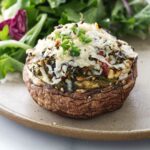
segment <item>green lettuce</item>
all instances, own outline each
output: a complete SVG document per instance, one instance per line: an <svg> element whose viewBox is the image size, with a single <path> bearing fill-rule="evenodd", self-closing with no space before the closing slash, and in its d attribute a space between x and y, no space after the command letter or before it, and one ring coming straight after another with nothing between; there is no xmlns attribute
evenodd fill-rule
<svg viewBox="0 0 150 150"><path fill-rule="evenodd" d="M6 54L5 54L1 56L0 57L0 79L4 78L7 74L9 71L9 73L18 72L22 72L22 71L24 64L20 62Z"/></svg>
<svg viewBox="0 0 150 150"><path fill-rule="evenodd" d="M0 32L0 40L5 40L9 39L9 29L8 25L5 25L1 31Z"/></svg>

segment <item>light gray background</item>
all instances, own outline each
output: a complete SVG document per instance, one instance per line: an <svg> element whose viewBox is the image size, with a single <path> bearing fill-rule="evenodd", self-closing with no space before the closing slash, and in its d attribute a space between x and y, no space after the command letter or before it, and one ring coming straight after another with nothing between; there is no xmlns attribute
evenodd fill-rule
<svg viewBox="0 0 150 150"><path fill-rule="evenodd" d="M96 141L90 141L75 139L58 136L52 135L42 132L25 127L7 119L1 116L0 117L0 150L150 150L150 140L131 141L127 141L121 142L120 141L116 142Z"/></svg>

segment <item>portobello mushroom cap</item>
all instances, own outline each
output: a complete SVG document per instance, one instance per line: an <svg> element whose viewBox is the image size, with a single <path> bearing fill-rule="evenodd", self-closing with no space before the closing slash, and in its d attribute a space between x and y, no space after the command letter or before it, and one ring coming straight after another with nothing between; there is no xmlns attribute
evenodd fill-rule
<svg viewBox="0 0 150 150"><path fill-rule="evenodd" d="M33 58L37 56L33 55L32 58L29 54L30 53L31 53L31 49L28 53L28 54L27 60L23 71L23 79L28 89L28 90L34 101L42 107L48 110L67 117L76 118L87 119L107 112L111 112L116 110L120 108L123 104L126 99L133 88L134 87L137 76L137 56L134 58L132 58L132 64L127 76L120 80L118 78L116 83L115 81L115 84L107 84L109 85L102 87L104 88L99 87L86 89L84 89L82 93L82 87L78 92L78 86L75 90L69 91L65 91L58 88L53 84L48 83L45 79L36 77L38 78L34 81L31 76L32 76L31 73L35 74L34 70L33 72L29 71L29 65L33 63ZM108 75L103 74L99 76L105 76L106 78L110 75L106 74ZM62 81L66 80L62 77ZM57 42L56 46L60 45ZM51 75L49 79L52 79ZM37 84L35 81L38 80ZM78 56L73 56L76 57ZM56 67L55 65L54 68Z"/></svg>

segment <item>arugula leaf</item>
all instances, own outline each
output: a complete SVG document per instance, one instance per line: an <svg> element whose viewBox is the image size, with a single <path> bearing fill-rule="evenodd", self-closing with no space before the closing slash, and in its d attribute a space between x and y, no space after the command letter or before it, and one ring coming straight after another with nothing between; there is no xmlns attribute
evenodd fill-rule
<svg viewBox="0 0 150 150"><path fill-rule="evenodd" d="M105 8L103 1L104 0L97 0L97 22L99 23L101 19L102 19L107 16L105 15L107 14Z"/></svg>
<svg viewBox="0 0 150 150"><path fill-rule="evenodd" d="M56 10L51 8L48 6L39 5L38 7L37 5L37 11L38 9L41 13L45 13L50 14L55 16L59 16L61 15L57 12L56 14Z"/></svg>
<svg viewBox="0 0 150 150"><path fill-rule="evenodd" d="M85 2L81 0L79 0L77 3L77 0L72 0L68 1L69 2L62 4L64 5L61 5L57 8L56 9L57 12L60 16L62 12L67 9L71 9L77 12L80 12L88 7L86 2Z"/></svg>
<svg viewBox="0 0 150 150"><path fill-rule="evenodd" d="M69 9L65 9L65 10L62 14L61 19L59 21L60 24L64 24L68 22L78 22L80 19L80 14L73 10L68 8Z"/></svg>
<svg viewBox="0 0 150 150"><path fill-rule="evenodd" d="M6 54L5 54L1 56L0 57L0 79L4 78L5 77L7 73L19 72L23 72L22 71L24 64L14 59Z"/></svg>
<svg viewBox="0 0 150 150"><path fill-rule="evenodd" d="M44 24L46 20L47 16L47 14L42 14L40 19L38 23L24 35L20 41L20 42L25 43L31 46L34 46L38 36L41 31Z"/></svg>
<svg viewBox="0 0 150 150"><path fill-rule="evenodd" d="M48 2L51 7L51 8L55 8L59 6L61 4L66 2L66 0L48 0Z"/></svg>
<svg viewBox="0 0 150 150"><path fill-rule="evenodd" d="M115 4L114 9L112 11L112 17L117 17L118 14L123 12L123 3L119 0L117 0Z"/></svg>
<svg viewBox="0 0 150 150"><path fill-rule="evenodd" d="M143 5L147 5L147 2L150 0L133 0L129 1L129 4L132 5L140 5L138 4Z"/></svg>
<svg viewBox="0 0 150 150"><path fill-rule="evenodd" d="M24 49L20 48L17 48L13 47L15 48L11 47L12 48L7 47L9 48L4 48L0 49L0 56L3 56L1 55L6 54L15 59L23 63L25 63L26 51Z"/></svg>
<svg viewBox="0 0 150 150"><path fill-rule="evenodd" d="M106 15L105 8L102 0L91 0L93 1L89 1L88 5L90 6L87 10L83 12L83 16L85 21L91 23L96 22L100 23L100 22Z"/></svg>
<svg viewBox="0 0 150 150"><path fill-rule="evenodd" d="M92 7L90 8L86 11L83 13L84 19L86 22L91 23L96 22L97 18L97 14L98 8L96 7Z"/></svg>
<svg viewBox="0 0 150 150"><path fill-rule="evenodd" d="M56 27L57 23L57 19L55 18L47 17L46 21L45 22L39 35L38 38L42 38L48 35L53 31L55 25ZM44 31L46 32L43 32Z"/></svg>
<svg viewBox="0 0 150 150"><path fill-rule="evenodd" d="M12 40L7 40L5 41L0 41L0 50L4 48L9 48L7 47L11 48L12 47L21 48L25 50L31 48L30 46L24 43L18 41Z"/></svg>
<svg viewBox="0 0 150 150"><path fill-rule="evenodd" d="M37 5L42 4L46 2L46 0L30 0L31 4Z"/></svg>
<svg viewBox="0 0 150 150"><path fill-rule="evenodd" d="M11 49L11 53L10 51L9 56L16 60L18 60L20 62L25 63L26 55L26 51L24 49L18 48L11 48L10 50L8 49L9 52ZM6 50L5 49L5 51L6 51ZM6 53L5 52L5 54L6 54Z"/></svg>
<svg viewBox="0 0 150 150"><path fill-rule="evenodd" d="M28 22L28 29L30 29L36 24L38 15L39 15L39 10L36 9L35 6L31 5L32 6L29 6L25 8L23 9L25 9L27 13L27 17L28 21L27 24Z"/></svg>
<svg viewBox="0 0 150 150"><path fill-rule="evenodd" d="M135 19L137 19L139 24L140 22L145 21L150 22L150 4L146 6L142 9L142 10L135 15L134 14Z"/></svg>
<svg viewBox="0 0 150 150"><path fill-rule="evenodd" d="M88 8L89 7L95 6L93 7L97 6L97 0L89 0L87 4Z"/></svg>
<svg viewBox="0 0 150 150"><path fill-rule="evenodd" d="M9 39L9 29L8 25L5 25L1 31L0 32L0 40L3 40L1 41Z"/></svg>

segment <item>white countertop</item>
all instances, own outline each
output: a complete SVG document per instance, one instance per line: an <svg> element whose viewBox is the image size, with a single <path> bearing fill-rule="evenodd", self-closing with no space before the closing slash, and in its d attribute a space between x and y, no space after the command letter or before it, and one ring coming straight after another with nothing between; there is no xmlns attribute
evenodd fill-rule
<svg viewBox="0 0 150 150"><path fill-rule="evenodd" d="M52 135L42 132L25 127L7 119L1 116L0 117L0 150L127 150L150 150L150 140L132 141L116 142L96 141L90 141L75 139L58 136Z"/></svg>

